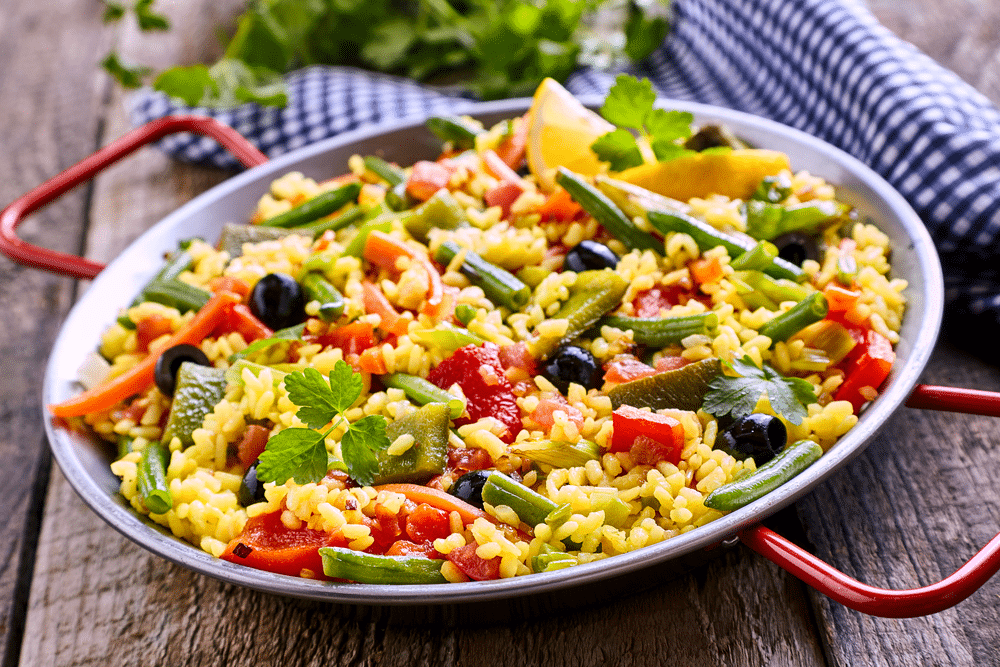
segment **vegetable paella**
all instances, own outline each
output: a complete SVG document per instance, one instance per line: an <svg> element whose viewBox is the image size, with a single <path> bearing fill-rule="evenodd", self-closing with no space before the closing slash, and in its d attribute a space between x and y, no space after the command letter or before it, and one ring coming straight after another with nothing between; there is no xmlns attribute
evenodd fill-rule
<svg viewBox="0 0 1000 667"><path fill-rule="evenodd" d="M651 84L622 75L597 114L549 79L541 85L527 114L487 127L468 117L431 118L426 125L442 142L439 158L399 166L376 155L352 156L345 173L320 182L293 171L275 180L246 224L226 224L220 240L190 239L168 253L159 272L121 312L79 372L84 392L49 409L69 427L90 429L118 450L110 469L121 479L120 491L136 511L214 556L261 570L308 578L381 584L438 583L505 578L561 569L642 548L692 530L756 500L807 468L849 430L889 376L905 304L905 281L891 278L888 237L837 197L833 185L792 167L784 153L749 146L722 126L693 126L691 114L657 108Z"/></svg>

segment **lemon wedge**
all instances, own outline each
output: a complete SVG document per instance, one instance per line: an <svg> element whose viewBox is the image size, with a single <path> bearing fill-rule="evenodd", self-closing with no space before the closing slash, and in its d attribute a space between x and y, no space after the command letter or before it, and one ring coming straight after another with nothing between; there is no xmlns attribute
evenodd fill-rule
<svg viewBox="0 0 1000 667"><path fill-rule="evenodd" d="M586 108L568 91L553 78L545 78L536 90L529 112L529 126L527 135L526 154L529 169L537 179L541 188L546 191L554 189L554 175L557 168L561 166L584 176L596 175L605 169L589 146L600 136L615 129L613 125L594 112Z"/></svg>

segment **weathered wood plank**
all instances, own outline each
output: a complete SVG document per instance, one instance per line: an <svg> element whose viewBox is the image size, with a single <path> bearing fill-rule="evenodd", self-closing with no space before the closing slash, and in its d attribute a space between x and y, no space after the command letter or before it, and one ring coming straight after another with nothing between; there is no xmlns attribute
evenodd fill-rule
<svg viewBox="0 0 1000 667"><path fill-rule="evenodd" d="M62 4L57 18L45 4L26 0L9 0L0 14L0 139L4 157L0 162L0 202L4 205L94 150L105 87L93 67L107 47L107 37L99 28L99 18L89 0L68 0ZM4 665L15 663L20 642L38 522L49 465L43 432L40 393L42 372L51 343L75 293L72 280L15 265L5 258L0 258L0 300L4 313L0 352L3 380L0 385L0 462L6 481L0 488L0 503L5 508L0 519L0 639ZM71 253L80 247L87 191L72 193L25 222L19 230L27 241Z"/></svg>

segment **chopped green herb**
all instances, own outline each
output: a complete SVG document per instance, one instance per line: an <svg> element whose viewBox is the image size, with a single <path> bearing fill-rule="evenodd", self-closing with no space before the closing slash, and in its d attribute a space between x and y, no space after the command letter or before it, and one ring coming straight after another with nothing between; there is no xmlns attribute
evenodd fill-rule
<svg viewBox="0 0 1000 667"><path fill-rule="evenodd" d="M359 397L363 389L363 381L346 362L338 361L326 379L314 367L291 373L284 379L290 400L298 406L297 417L310 428L286 428L272 437L261 455L257 471L258 479L284 484L290 477L300 484L319 481L331 467L324 440L336 428L347 421L344 414ZM349 476L361 485L371 485L378 470L378 463L374 452L387 448L390 444L385 433L386 419L378 415L369 415L347 426L347 430L341 440L341 453Z"/></svg>
<svg viewBox="0 0 1000 667"><path fill-rule="evenodd" d="M762 395L766 394L773 410L793 424L801 424L807 413L805 406L815 402L817 398L812 385L804 379L784 376L765 363L759 368L748 355L738 358L734 357L731 363L723 361L725 366L740 376L735 378L722 374L709 382L709 389L702 406L705 411L718 417L730 414L737 419L752 413Z"/></svg>

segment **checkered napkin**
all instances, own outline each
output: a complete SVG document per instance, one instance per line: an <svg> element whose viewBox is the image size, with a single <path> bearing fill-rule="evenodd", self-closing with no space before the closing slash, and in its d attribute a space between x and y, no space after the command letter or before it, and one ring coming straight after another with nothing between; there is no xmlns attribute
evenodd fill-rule
<svg viewBox="0 0 1000 667"><path fill-rule="evenodd" d="M672 31L663 45L631 73L649 78L662 96L713 104L749 112L796 127L837 146L869 165L904 195L925 222L940 251L946 275L947 326L979 350L1000 349L995 343L1000 331L1000 269L997 250L1000 215L1000 111L977 91L881 26L860 2L849 0L673 0ZM135 125L173 113L206 113L235 128L271 157L347 130L411 116L461 113L472 101L450 96L407 80L345 68L312 67L288 75L289 104L284 110L250 105L223 111L179 107L158 93L146 92L137 97L132 116ZM162 148L179 159L223 167L235 166L234 160L211 140L179 135L164 140ZM565 86L576 94L604 94L612 84L616 73L581 70L570 77Z"/></svg>

